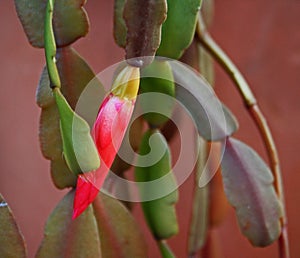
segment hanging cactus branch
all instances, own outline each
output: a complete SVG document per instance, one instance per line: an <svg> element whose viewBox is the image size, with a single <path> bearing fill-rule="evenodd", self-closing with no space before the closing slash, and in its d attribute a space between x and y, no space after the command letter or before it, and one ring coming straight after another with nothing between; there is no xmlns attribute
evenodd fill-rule
<svg viewBox="0 0 300 258"><path fill-rule="evenodd" d="M283 186L281 176L278 153L269 127L264 116L260 110L255 98L248 84L242 75L227 55L226 55L209 34L206 29L202 18L200 14L198 21L197 32L197 38L202 45L206 48L227 73L236 85L242 97L247 108L259 130L267 150L273 174L274 178L274 185L278 196L283 206L283 215L281 221L282 232L279 238L279 243L280 253L282 258L289 258L289 251L287 229L287 219L285 213L285 205L283 193Z"/></svg>
<svg viewBox="0 0 300 258"><path fill-rule="evenodd" d="M280 258L290 258L287 231L287 223L278 153L269 127L246 80L235 65L213 39L206 28L212 20L213 0L114 0L114 37L117 45L124 48L125 60L107 69L96 76L88 64L70 45L87 34L89 27L88 17L83 7L85 0L14 0L17 12L30 44L35 47L44 48L46 64L41 75L36 94L36 102L41 109L39 138L42 155L51 162L51 176L54 184L58 189L70 188L68 193L57 205L46 222L43 239L36 255L37 258L58 257L146 258L155 251L163 258L175 258L179 249L183 254L183 243L188 244L185 253L188 258L213 258L212 249L216 244L213 229L223 222L230 203L235 210L241 233L255 246L264 247L278 241ZM232 137L238 129L238 123L234 115L219 99L213 88L214 80L214 59L218 62L235 84L251 116L259 129L268 153L271 169L251 147ZM4 199L0 195L0 237L4 244L0 248L0 257L26 257L26 250L23 238ZM143 216L156 249L152 248L135 220L134 202L139 202ZM183 223L182 212L177 211L181 201L191 202L189 231L182 230ZM181 185L193 173L193 196L183 198ZM181 126L186 123L193 125L194 142L182 136L189 130ZM101 82L108 78L110 87L107 93ZM180 238L180 246L175 249L171 238ZM194 157L193 161L187 161L186 156ZM184 166L178 165L184 159ZM117 199L122 200L126 207Z"/></svg>

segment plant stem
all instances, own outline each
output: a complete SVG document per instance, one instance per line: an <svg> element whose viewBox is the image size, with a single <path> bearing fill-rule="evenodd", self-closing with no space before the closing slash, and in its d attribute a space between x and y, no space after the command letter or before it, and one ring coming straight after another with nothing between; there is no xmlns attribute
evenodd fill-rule
<svg viewBox="0 0 300 258"><path fill-rule="evenodd" d="M56 44L53 30L53 26L52 22L53 18L54 4L55 0L48 0L47 3L45 15L44 28L44 45L46 61L48 73L49 75L51 89L56 87L60 88L61 86L60 78L56 64L56 58L55 60L56 52Z"/></svg>
<svg viewBox="0 0 300 258"><path fill-rule="evenodd" d="M248 84L243 76L238 69L222 49L217 44L206 30L206 29L200 13L197 28L197 38L203 46L214 58L222 67L224 69L235 84L241 95L247 108L259 130L264 142L268 155L271 166L271 168L274 178L274 186L283 207L283 215L281 219L282 232L278 240L279 242L279 248L280 258L290 258L287 229L287 220L285 212L285 206L282 181L278 153L269 127L264 116L261 111L253 94Z"/></svg>
<svg viewBox="0 0 300 258"><path fill-rule="evenodd" d="M157 243L159 247L161 254L162 258L175 258L175 256L165 240L158 240Z"/></svg>

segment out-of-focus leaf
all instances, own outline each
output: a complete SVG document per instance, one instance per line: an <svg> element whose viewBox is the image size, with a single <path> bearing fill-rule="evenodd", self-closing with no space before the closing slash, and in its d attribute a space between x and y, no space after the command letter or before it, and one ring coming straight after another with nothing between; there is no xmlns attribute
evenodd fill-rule
<svg viewBox="0 0 300 258"><path fill-rule="evenodd" d="M214 61L212 57L200 44L198 47L199 63L200 72L208 82L209 84L213 86L214 84L215 73L214 68Z"/></svg>
<svg viewBox="0 0 300 258"><path fill-rule="evenodd" d="M159 247L162 257L163 258L175 258L175 256L172 251L168 245L165 241L159 241Z"/></svg>
<svg viewBox="0 0 300 258"><path fill-rule="evenodd" d="M116 43L121 47L125 48L126 44L126 42L127 28L123 17L123 13L125 2L125 0L115 0L114 3L114 38Z"/></svg>
<svg viewBox="0 0 300 258"><path fill-rule="evenodd" d="M201 12L203 16L203 17L206 27L209 27L212 23L214 15L214 7L215 3L213 2L216 0L204 0L201 8Z"/></svg>
<svg viewBox="0 0 300 258"><path fill-rule="evenodd" d="M149 93L148 95L139 102L143 110L143 117L151 126L156 127L160 127L171 118L174 106L175 88L174 80L171 68L168 61L161 61L156 59L149 65L141 70L140 94ZM156 112L149 112L152 110L156 110Z"/></svg>
<svg viewBox="0 0 300 258"><path fill-rule="evenodd" d="M180 57L179 61L184 63L190 66L198 72L199 72L199 61L198 46L199 44L195 38L190 45L184 52L182 56ZM202 73L200 74L204 77L205 77Z"/></svg>
<svg viewBox="0 0 300 258"><path fill-rule="evenodd" d="M183 53L186 48L190 45L193 39L195 31L198 14L201 4L201 0L168 0L168 7L167 18L165 22L162 27L162 34L160 47L157 51L157 55L162 56L168 57L174 59L179 59Z"/></svg>
<svg viewBox="0 0 300 258"><path fill-rule="evenodd" d="M209 207L209 226L212 227L216 227L220 225L224 220L228 212L229 206L229 204L226 198L224 191L223 180L222 182L221 167L216 173L212 179L209 184L209 198L210 202Z"/></svg>
<svg viewBox="0 0 300 258"><path fill-rule="evenodd" d="M20 231L11 210L1 194L0 195L0 251L0 257L7 258L23 258L27 257L25 244L23 236Z"/></svg>
<svg viewBox="0 0 300 258"><path fill-rule="evenodd" d="M57 88L54 93L56 101L60 116L60 128L63 145L63 153L67 164L70 169L73 173L78 174L84 172L89 172L97 169L100 165L100 161L97 149L91 136L90 132L90 128L87 122L74 112L64 97Z"/></svg>
<svg viewBox="0 0 300 258"><path fill-rule="evenodd" d="M99 194L93 203L94 212L98 226L101 242L102 256L106 258L147 258L147 245L135 220L128 210L117 200L100 193Z"/></svg>
<svg viewBox="0 0 300 258"><path fill-rule="evenodd" d="M200 257L204 257L219 258L224 258L224 254L221 249L221 245L218 233L220 233L215 230L210 230L208 233L207 239L205 244L203 248L201 249L199 253Z"/></svg>
<svg viewBox="0 0 300 258"><path fill-rule="evenodd" d="M152 232L156 239L166 239L178 233L178 225L175 205L178 200L178 193L177 184L171 168L171 159L169 147L163 135L157 130L153 130L149 129L144 135L140 146L139 153L140 155L139 160L143 159L143 156L155 151L150 149L153 145L158 150L164 151L161 156L154 155L147 158L147 162L155 163L147 166L136 166L135 171L135 178L137 182L146 182L139 185L139 189L142 202L142 206L145 218ZM167 194L162 194L158 199L152 193L162 191L167 190ZM151 184L151 181L157 180L162 178L166 179L158 183ZM145 165L140 161L140 165ZM150 137L151 139L151 146L150 145ZM144 201L148 199L150 201Z"/></svg>
<svg viewBox="0 0 300 258"><path fill-rule="evenodd" d="M176 90L176 97L190 113L197 127L199 134L209 141L215 141L223 139L236 131L238 127L237 121L230 111L219 101L212 89L205 80L202 79L199 75L183 64L176 61L170 62L174 76L175 81L177 85Z"/></svg>
<svg viewBox="0 0 300 258"><path fill-rule="evenodd" d="M45 227L44 238L37 253L36 258L63 258L67 257L72 258L88 257L95 258L101 258L101 247L100 240L97 228L97 223L94 216L92 206L88 207L82 215L75 220L72 220L72 210L74 195L74 190L72 190L61 200L49 217Z"/></svg>
<svg viewBox="0 0 300 258"><path fill-rule="evenodd" d="M165 22L167 9L166 0L127 0L125 3L123 16L127 27L126 48L126 58L128 63L134 66L141 67L151 63L161 40L161 31L162 23ZM135 58L131 61L130 58Z"/></svg>
<svg viewBox="0 0 300 258"><path fill-rule="evenodd" d="M234 206L241 231L249 240L255 246L267 246L276 240L279 236L281 232L280 221L282 214L282 208L273 186L273 177L271 172L268 167L255 151L245 144L235 139L229 138L226 143L225 152L222 161L222 171L225 190L226 195L230 203Z"/></svg>
<svg viewBox="0 0 300 258"><path fill-rule="evenodd" d="M208 147L207 142L202 139L198 137L197 145L199 145L195 147L198 149L198 156L196 168L196 173L195 177L193 198L192 213L192 217L189 230L188 247L188 251L190 258L194 255L202 248L205 243L207 238L208 224L209 197L209 184L199 189L198 183L201 176L205 168L209 151Z"/></svg>
<svg viewBox="0 0 300 258"><path fill-rule="evenodd" d="M58 188L62 188L76 185L76 176L70 171L62 157L62 142L60 132L59 114L50 85L47 69L44 68L38 87L36 95L36 99L38 104L42 109L40 121L40 140L42 153L46 158L51 160L51 173L54 183ZM93 84L95 84L95 88L101 88L99 81L93 79L95 75L86 62L71 48L67 47L67 48L58 49L57 58L58 62L57 64L62 84L62 91L72 108L75 108L77 102L83 91L90 81L93 80Z"/></svg>
<svg viewBox="0 0 300 258"><path fill-rule="evenodd" d="M56 43L58 47L69 45L81 37L85 36L88 32L89 26L88 18L86 13L82 6L85 4L86 0L57 0L54 7L53 24ZM45 13L47 0L15 0L15 4L17 12L29 41L34 47L44 47L44 27Z"/></svg>

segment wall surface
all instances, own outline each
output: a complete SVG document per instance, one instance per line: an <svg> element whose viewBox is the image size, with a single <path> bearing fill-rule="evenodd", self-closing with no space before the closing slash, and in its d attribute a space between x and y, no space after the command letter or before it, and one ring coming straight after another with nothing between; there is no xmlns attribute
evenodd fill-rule
<svg viewBox="0 0 300 258"><path fill-rule="evenodd" d="M211 30L214 37L232 58L249 81L273 131L281 160L286 197L292 257L300 257L300 224L298 219L300 214L300 196L299 151L300 141L299 130L300 104L299 100L300 94L300 42L299 25L300 1L294 0L257 1L249 0L244 1L234 0L226 1L216 0L215 19ZM35 91L44 62L43 50L32 48L28 43L14 9L13 1L3 0L0 3L0 14L1 18L0 29L1 36L0 47L1 58L0 67L1 80L0 113L2 120L0 124L0 190L12 209L27 241L30 258L34 255L43 233L43 227L48 215L65 192L55 189L51 181L49 170L49 162L43 158L39 149L38 136L38 124L40 111L35 102ZM112 35L112 23L113 1L100 1L90 0L86 6L92 26L87 38L79 40L75 47L97 72L122 59L125 53L115 45ZM233 211L231 209L225 223L213 232L217 240L225 258L271 258L276 257L277 245L275 244L265 249L253 248L244 237L240 235ZM256 128L249 117L235 88L221 69L217 67L216 92L232 110L239 120L240 128L236 136L253 147L266 159L265 152ZM187 230L192 178L180 187L181 197L178 205L181 227L181 233L169 242L179 257L185 257L185 242L184 237ZM150 257L157 257L157 247L149 247ZM140 209L135 211L144 230ZM155 243L149 238L149 246ZM148 239L150 234L146 232Z"/></svg>

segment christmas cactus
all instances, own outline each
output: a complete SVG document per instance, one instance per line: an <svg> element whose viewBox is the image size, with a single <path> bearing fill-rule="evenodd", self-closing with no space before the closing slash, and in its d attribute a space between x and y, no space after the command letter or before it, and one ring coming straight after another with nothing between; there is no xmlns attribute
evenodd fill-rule
<svg viewBox="0 0 300 258"><path fill-rule="evenodd" d="M127 258L148 257L146 235L140 228L132 212L139 204L145 220L163 258L178 257L167 242L181 230L176 205L180 197L180 186L191 173L194 177L194 184L188 231L182 242L186 247L186 257L217 258L209 248L213 243L211 236L212 229L224 221L228 206L227 200L234 207L241 232L254 247L265 247L278 241L280 258L289 258L286 216L278 154L268 125L248 84L239 70L211 36L208 29L211 21L213 0L114 0L114 36L116 44L125 50L125 59L111 68L109 88L97 77L87 63L71 45L88 33L89 21L82 0L15 0L16 10L30 44L35 47L44 49L46 65L43 70L36 93L37 104L41 109L39 136L42 154L51 162L51 176L55 187L70 190L57 205L46 222L44 237L35 257L80 257ZM231 111L220 101L213 90L214 78L213 61L217 61L233 81L261 134L269 159L269 165L249 146L232 136L238 129L238 123ZM1 242L0 257L26 257L25 242L6 202L0 195L0 227L9 233ZM194 144L190 145L180 155L194 156L194 164L184 164L186 171L177 171L170 142L179 137L184 145L182 125L186 120L182 119L183 113L187 115L194 128ZM122 160L122 152L127 158Z"/></svg>

